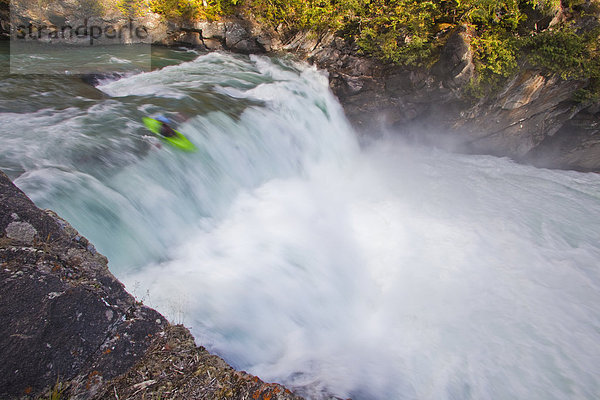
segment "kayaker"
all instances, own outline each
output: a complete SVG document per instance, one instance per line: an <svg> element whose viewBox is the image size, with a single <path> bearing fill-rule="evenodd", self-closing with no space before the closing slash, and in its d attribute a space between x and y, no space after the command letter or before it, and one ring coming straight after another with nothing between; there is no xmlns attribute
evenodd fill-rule
<svg viewBox="0 0 600 400"><path fill-rule="evenodd" d="M163 116L160 116L155 119L162 123L160 130L160 134L165 137L176 137L177 135L175 131L169 125L170 121L171 122L168 118Z"/></svg>

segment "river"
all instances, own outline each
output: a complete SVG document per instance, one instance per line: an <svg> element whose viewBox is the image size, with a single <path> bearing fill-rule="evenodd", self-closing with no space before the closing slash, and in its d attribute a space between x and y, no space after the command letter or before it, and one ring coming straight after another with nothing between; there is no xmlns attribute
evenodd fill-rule
<svg viewBox="0 0 600 400"><path fill-rule="evenodd" d="M359 139L328 87L327 77L317 69L289 58L249 57L222 53L200 54L187 50L153 49L153 72L111 75L91 86L74 75L7 75L7 49L3 46L0 88L0 167L41 207L56 210L108 257L110 270L142 301L192 330L197 342L235 366L268 380L280 382L309 398L398 399L596 399L600 389L600 175L539 169L495 157L458 154L407 144L391 132L373 132L372 137ZM141 122L142 117L162 114L182 120L177 126L200 150L186 154L154 138ZM128 60L110 59L116 68Z"/></svg>

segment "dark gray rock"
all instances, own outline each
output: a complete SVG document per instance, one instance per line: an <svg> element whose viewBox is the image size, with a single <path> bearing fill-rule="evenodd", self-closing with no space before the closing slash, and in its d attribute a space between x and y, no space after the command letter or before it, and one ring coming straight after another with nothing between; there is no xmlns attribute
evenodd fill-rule
<svg viewBox="0 0 600 400"><path fill-rule="evenodd" d="M195 23L194 27L200 31L203 39L215 39L224 40L226 31L225 23L220 21L201 21Z"/></svg>
<svg viewBox="0 0 600 400"><path fill-rule="evenodd" d="M173 36L172 39L176 44L188 47L197 48L197 49L206 50L206 47L201 37L199 32L191 31L183 31Z"/></svg>
<svg viewBox="0 0 600 400"><path fill-rule="evenodd" d="M225 42L226 48L232 51L245 54L262 53L265 49L261 47L257 41L256 37L250 35L249 29L240 22L236 21L225 23Z"/></svg>
<svg viewBox="0 0 600 400"><path fill-rule="evenodd" d="M91 250L92 246L64 221L54 214L41 211L0 172L0 226L6 234L0 240L0 319L6 323L0 325L0 357L3 361L0 371L0 398L12 398L27 394L39 394L58 380L65 382L77 379L87 380L83 385L71 388L71 396L89 397L95 391L94 383L113 378L125 372L144 354L150 343L149 336L161 330L168 322L155 311L137 304L108 270L106 258Z"/></svg>
<svg viewBox="0 0 600 400"><path fill-rule="evenodd" d="M65 238L62 232L62 226L51 216L39 210L27 196L13 185L9 178L4 173L0 172L0 233L6 234L6 230L10 224L16 221L28 223L36 232L34 239L52 242L70 240Z"/></svg>
<svg viewBox="0 0 600 400"><path fill-rule="evenodd" d="M265 52L270 52L274 51L278 48L279 44L278 39L270 35L262 34L256 37L256 42L261 49Z"/></svg>
<svg viewBox="0 0 600 400"><path fill-rule="evenodd" d="M9 2L0 2L0 40L9 39L10 35L10 13Z"/></svg>
<svg viewBox="0 0 600 400"><path fill-rule="evenodd" d="M463 28L452 33L449 37L445 45L442 49L438 62L432 68L432 73L438 77L442 82L444 86L453 89L460 88L467 84L473 76L475 68L473 63L469 37L466 32L468 28Z"/></svg>
<svg viewBox="0 0 600 400"><path fill-rule="evenodd" d="M203 42L206 48L211 51L215 51L222 50L224 49L222 41L218 39L203 39Z"/></svg>

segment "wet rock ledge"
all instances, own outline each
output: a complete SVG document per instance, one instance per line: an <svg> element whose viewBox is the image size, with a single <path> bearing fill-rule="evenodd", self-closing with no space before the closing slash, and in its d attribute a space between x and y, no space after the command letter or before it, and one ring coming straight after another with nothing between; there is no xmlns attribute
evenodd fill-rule
<svg viewBox="0 0 600 400"><path fill-rule="evenodd" d="M136 301L107 269L108 260L71 226L52 211L41 210L0 171L0 322L0 399L48 399L53 391L63 399L280 399L301 399L279 384L268 384L249 374L235 370L218 357L195 345L193 337L185 327L172 325L159 313Z"/></svg>

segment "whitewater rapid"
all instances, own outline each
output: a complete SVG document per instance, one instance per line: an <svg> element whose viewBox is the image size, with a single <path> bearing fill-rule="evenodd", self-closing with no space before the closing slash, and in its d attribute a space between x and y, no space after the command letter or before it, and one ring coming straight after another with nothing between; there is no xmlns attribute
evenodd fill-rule
<svg viewBox="0 0 600 400"><path fill-rule="evenodd" d="M198 342L236 366L269 381L279 381L309 398L410 399L594 399L600 391L600 181L599 175L537 169L500 158L454 154L434 149L408 145L388 131L378 138L360 145L321 71L292 60L234 56L214 53L148 73L103 81L92 95L79 88L76 97L58 107L47 101L30 110L0 113L0 165L39 206L55 209L109 257L111 270L143 301L192 330ZM139 119L157 113L184 114L187 120L178 127L201 151L186 155L147 136ZM26 125L27 131L16 139L8 127ZM47 97L57 97L60 90L49 87Z"/></svg>

